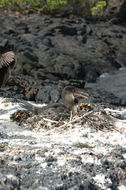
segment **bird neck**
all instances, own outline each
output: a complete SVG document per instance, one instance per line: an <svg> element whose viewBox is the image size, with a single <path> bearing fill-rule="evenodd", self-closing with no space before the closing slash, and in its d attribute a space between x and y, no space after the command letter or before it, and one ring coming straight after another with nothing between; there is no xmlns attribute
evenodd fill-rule
<svg viewBox="0 0 126 190"><path fill-rule="evenodd" d="M70 110L72 110L74 105L74 97L72 93L66 93L66 95L65 93L63 97L62 95L62 99L63 103L67 109L68 108Z"/></svg>

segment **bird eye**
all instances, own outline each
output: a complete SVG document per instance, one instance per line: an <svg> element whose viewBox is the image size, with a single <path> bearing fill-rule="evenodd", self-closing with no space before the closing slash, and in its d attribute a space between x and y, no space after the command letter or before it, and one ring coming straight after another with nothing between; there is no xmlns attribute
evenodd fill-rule
<svg viewBox="0 0 126 190"><path fill-rule="evenodd" d="M78 104L78 99L76 97L74 100L75 105L76 104Z"/></svg>

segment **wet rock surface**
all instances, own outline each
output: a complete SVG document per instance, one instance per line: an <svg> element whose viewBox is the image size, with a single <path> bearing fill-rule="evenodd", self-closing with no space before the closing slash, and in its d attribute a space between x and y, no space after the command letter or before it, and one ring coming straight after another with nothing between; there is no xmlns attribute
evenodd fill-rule
<svg viewBox="0 0 126 190"><path fill-rule="evenodd" d="M117 71L110 74L109 73L105 73L98 78L97 79L96 83L86 83L85 86L87 88L93 88L93 89L102 91L104 95L105 90L106 91L109 92L110 94L110 92L115 95L115 96L120 98L121 100L121 104L122 106L124 101L125 103L126 95L126 89L125 85L126 79L126 69L124 68L122 68ZM110 97L111 99L111 96Z"/></svg>

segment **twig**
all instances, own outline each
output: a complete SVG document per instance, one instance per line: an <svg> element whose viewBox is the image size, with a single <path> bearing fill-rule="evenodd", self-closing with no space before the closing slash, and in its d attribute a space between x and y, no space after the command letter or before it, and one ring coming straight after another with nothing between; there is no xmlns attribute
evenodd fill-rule
<svg viewBox="0 0 126 190"><path fill-rule="evenodd" d="M80 120L89 115L94 112L92 111L91 111L87 113L82 116L75 119L71 121L69 121L69 122L64 124L58 127L64 127L77 121Z"/></svg>
<svg viewBox="0 0 126 190"><path fill-rule="evenodd" d="M58 123L60 122L52 120L45 118L43 118L43 120L53 123Z"/></svg>

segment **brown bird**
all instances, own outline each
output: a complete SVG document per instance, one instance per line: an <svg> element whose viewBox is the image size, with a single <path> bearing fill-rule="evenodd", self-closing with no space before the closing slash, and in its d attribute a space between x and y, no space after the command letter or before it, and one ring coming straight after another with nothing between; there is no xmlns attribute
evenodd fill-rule
<svg viewBox="0 0 126 190"><path fill-rule="evenodd" d="M78 97L87 98L88 96L88 94L84 92L84 90L71 86L66 86L63 90L61 95L63 103L66 108L71 111L76 112L76 98Z"/></svg>
<svg viewBox="0 0 126 190"><path fill-rule="evenodd" d="M66 111L71 111L69 112L73 113L77 112L77 108L76 97L80 97L87 98L88 96L88 94L84 92L84 90L71 86L66 86L63 90L61 95L62 99L62 103L56 103L52 104L42 107L33 106L33 105L27 102L25 102L21 100L19 100L21 104L21 107L25 108L25 109L30 111L37 115L38 114L40 114L44 112L49 113L53 112L58 113L62 113Z"/></svg>
<svg viewBox="0 0 126 190"><path fill-rule="evenodd" d="M64 88L62 92L62 100L65 107L69 110L71 114L70 115L70 121L72 118L73 113L76 113L77 111L77 104L76 99L77 97L88 98L88 94L84 92L84 90L71 86L68 86Z"/></svg>
<svg viewBox="0 0 126 190"><path fill-rule="evenodd" d="M5 48L1 47L0 48L0 87L4 87L11 73L11 71L13 68L15 64L15 53L12 51L7 51Z"/></svg>

